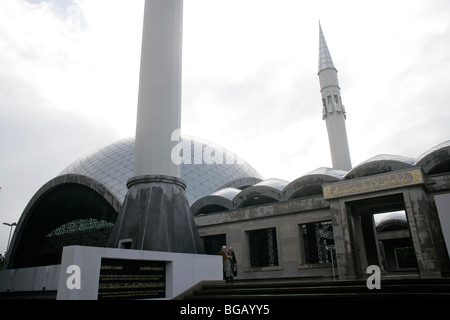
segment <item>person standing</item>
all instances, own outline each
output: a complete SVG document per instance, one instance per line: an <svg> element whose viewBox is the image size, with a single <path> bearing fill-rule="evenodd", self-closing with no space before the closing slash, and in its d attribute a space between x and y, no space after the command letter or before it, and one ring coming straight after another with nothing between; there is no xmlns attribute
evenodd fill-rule
<svg viewBox="0 0 450 320"><path fill-rule="evenodd" d="M230 281L231 275L231 259L230 261L231 255L228 254L228 252L227 247L224 245L219 253L222 257L223 263L223 278L227 283Z"/></svg>
<svg viewBox="0 0 450 320"><path fill-rule="evenodd" d="M233 282L233 277L237 276L237 260L234 252L232 247L230 245L228 248L228 255L231 263L230 268L230 281Z"/></svg>

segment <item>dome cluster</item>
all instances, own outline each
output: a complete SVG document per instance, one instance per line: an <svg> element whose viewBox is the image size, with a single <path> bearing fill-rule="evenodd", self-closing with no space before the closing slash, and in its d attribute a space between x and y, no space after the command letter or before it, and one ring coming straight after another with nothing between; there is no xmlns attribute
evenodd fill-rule
<svg viewBox="0 0 450 320"><path fill-rule="evenodd" d="M57 264L60 259L63 247L72 245L105 246L127 191L126 182L133 177L134 149L134 138L129 138L101 148L81 158L70 165L58 176L44 185L32 198L23 212L12 240L9 267L20 268L33 266ZM231 164L186 164L181 164L181 177L187 184L186 193L193 215L210 214L313 196L323 196L323 185L351 179L355 179L413 167L420 167L426 176L431 178L435 175L450 172L450 140L434 147L415 159L390 155L380 155L367 160L348 172L329 168L319 168L306 174L291 182L273 178L264 180L255 169L231 152L209 142L189 137L192 146L191 155L199 154L208 147L227 157L235 157L236 161ZM380 222L379 228L391 228L404 223L402 218L390 217L390 219Z"/></svg>
<svg viewBox="0 0 450 320"><path fill-rule="evenodd" d="M394 155L388 155L384 154L373 157L355 167L348 172L329 168L320 168L308 173L297 179L291 182L277 179L260 180L251 186L245 188L228 185L224 188L197 200L191 207L194 215L205 214L243 208L251 206L284 201L311 196L323 196L322 185L335 182L371 176L388 172L406 169L414 167L421 167L426 175L431 175L446 172L450 172L450 140L434 147L416 158L412 158Z"/></svg>

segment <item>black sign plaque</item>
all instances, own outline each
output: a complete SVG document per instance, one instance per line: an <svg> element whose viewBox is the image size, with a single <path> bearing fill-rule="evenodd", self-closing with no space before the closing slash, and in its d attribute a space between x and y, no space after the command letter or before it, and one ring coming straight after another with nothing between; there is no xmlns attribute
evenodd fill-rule
<svg viewBox="0 0 450 320"><path fill-rule="evenodd" d="M112 259L102 258L101 263L99 284L98 297L99 300L114 299L145 299L164 298L166 295L166 262L156 261L117 259Z"/></svg>

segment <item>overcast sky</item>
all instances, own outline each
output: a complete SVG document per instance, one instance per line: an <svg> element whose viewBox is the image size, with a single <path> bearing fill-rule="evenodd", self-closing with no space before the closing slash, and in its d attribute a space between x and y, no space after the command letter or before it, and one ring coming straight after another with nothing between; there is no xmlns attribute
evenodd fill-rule
<svg viewBox="0 0 450 320"><path fill-rule="evenodd" d="M320 20L335 65L339 72L342 99L347 111L347 130L353 167L379 153L416 157L435 145L450 139L450 0L313 0L184 0L184 19L182 133L212 141L240 155L266 178L275 177L291 181L317 168L331 166L326 126L322 119L320 89L317 75L319 33L318 24ZM29 200L42 185L56 176L73 161L92 150L122 138L133 136L135 129L144 0L9 0L0 2L0 174L0 222L17 222ZM10 229L0 224L0 253L5 251Z"/></svg>

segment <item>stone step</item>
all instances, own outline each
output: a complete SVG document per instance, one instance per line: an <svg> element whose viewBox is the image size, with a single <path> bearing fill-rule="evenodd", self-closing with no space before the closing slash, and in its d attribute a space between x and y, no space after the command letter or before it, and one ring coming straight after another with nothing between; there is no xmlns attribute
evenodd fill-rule
<svg viewBox="0 0 450 320"><path fill-rule="evenodd" d="M291 299L300 300L322 300L326 301L335 300L353 300L351 299L368 300L372 299L393 301L396 299L406 300L411 299L422 299L426 300L433 299L450 299L450 293L439 294L439 296L435 293L411 293L407 292L401 293L377 293L370 292L366 293L318 293L300 294L296 293L290 294L277 294L279 295L267 294L235 295L223 295L217 294L213 295L203 294L199 294L185 298L185 300L218 300L222 301L235 300L243 300L247 301L254 300L293 300Z"/></svg>
<svg viewBox="0 0 450 320"><path fill-rule="evenodd" d="M203 283L201 287L197 288L184 298L189 300L204 299L214 300L225 299L318 299L330 298L341 299L348 299L357 297L362 299L375 297L383 299L402 298L408 297L417 298L445 297L450 298L450 279L394 279L382 281L381 290L369 290L365 281L360 280L350 281L304 281L301 279L263 279L265 280L237 281L233 284L217 283Z"/></svg>
<svg viewBox="0 0 450 320"><path fill-rule="evenodd" d="M263 294L273 294L271 295L280 294L311 294L328 293L332 292L334 294L341 293L339 294L352 293L364 293L368 291L370 292L366 286L347 286L343 287L327 286L322 287L278 287L256 288L205 288L194 292L193 294L203 294L240 295ZM427 286L419 287L403 286L400 285L396 286L391 286L387 289L383 288L383 293L402 293L406 292L411 293L445 293L449 291L449 287L438 286L429 287Z"/></svg>

